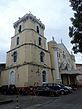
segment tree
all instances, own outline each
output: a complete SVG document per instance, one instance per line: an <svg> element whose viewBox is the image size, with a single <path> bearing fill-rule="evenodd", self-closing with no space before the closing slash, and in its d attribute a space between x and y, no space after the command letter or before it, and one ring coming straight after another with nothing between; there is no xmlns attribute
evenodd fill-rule
<svg viewBox="0 0 82 109"><path fill-rule="evenodd" d="M73 11L74 11L74 17L71 18L72 26L69 27L69 35L72 40L71 41L72 45L73 43L73 48L72 48L74 52L74 53L78 53L78 52L82 53L82 0L69 0L69 1L71 5L69 6L71 6Z"/></svg>

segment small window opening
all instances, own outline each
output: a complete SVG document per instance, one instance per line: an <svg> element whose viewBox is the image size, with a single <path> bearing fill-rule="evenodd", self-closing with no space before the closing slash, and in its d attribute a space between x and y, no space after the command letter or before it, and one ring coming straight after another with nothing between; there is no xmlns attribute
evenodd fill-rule
<svg viewBox="0 0 82 109"><path fill-rule="evenodd" d="M44 54L45 56L44 52L41 52L40 55L40 61L43 62L44 62Z"/></svg>
<svg viewBox="0 0 82 109"><path fill-rule="evenodd" d="M47 80L46 75L46 71L43 71L42 74L42 82L46 82L46 78Z"/></svg>
<svg viewBox="0 0 82 109"><path fill-rule="evenodd" d="M18 30L20 34L21 30L21 24L19 27L19 30Z"/></svg>
<svg viewBox="0 0 82 109"><path fill-rule="evenodd" d="M16 50L13 54L13 61L16 62L17 60L17 54Z"/></svg>
<svg viewBox="0 0 82 109"><path fill-rule="evenodd" d="M39 39L39 45L41 45L41 38L39 36L38 41Z"/></svg>
<svg viewBox="0 0 82 109"><path fill-rule="evenodd" d="M19 43L19 37L17 37L17 46Z"/></svg>
<svg viewBox="0 0 82 109"><path fill-rule="evenodd" d="M39 33L39 27L37 25L37 33Z"/></svg>

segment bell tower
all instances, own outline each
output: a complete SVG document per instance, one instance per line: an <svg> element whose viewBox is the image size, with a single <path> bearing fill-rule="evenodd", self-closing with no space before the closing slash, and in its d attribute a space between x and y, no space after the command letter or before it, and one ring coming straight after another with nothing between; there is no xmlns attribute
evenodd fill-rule
<svg viewBox="0 0 82 109"><path fill-rule="evenodd" d="M44 32L45 28L44 24L39 20L41 19L37 19L35 15L34 17L33 15L29 13L29 14L24 15L23 17L18 19L18 21L17 21L13 24L15 31L15 35L11 38L11 42L10 51L7 52L7 66L15 65L24 63L25 62L33 62L32 55L31 55L32 53L31 48L33 47L29 47L27 51L26 46L36 46L46 50L46 38L44 36ZM28 60L27 58L26 60L27 56L26 55L28 55ZM28 51L30 54L27 54ZM19 58L22 57L22 59Z"/></svg>
<svg viewBox="0 0 82 109"><path fill-rule="evenodd" d="M46 45L46 38L44 36L44 32L45 28L44 24L39 20L41 19L37 19L36 16L35 16L30 13L29 13L18 19L13 25L14 29L15 29L15 33L13 37L11 37L11 44L10 49L7 53L7 60L6 64L7 70L7 75L9 75L7 79L8 79L8 83L14 82L13 83L18 87L23 87L29 85L27 86L34 85L36 83L40 85L45 82L52 82L51 68L50 57L49 51L47 50ZM14 78L12 81L11 77ZM13 72L14 70L14 74Z"/></svg>
<svg viewBox="0 0 82 109"><path fill-rule="evenodd" d="M27 14L25 15L13 24L15 30L15 34L11 39L11 49L12 49L18 46L18 43L16 42L20 42L19 45L21 45L27 43L32 43L40 46L43 45L42 47L45 48L46 44L45 46L44 41L46 38L44 36L44 31L45 27L44 24L39 20L41 19L37 19L35 15L34 17L32 14ZM40 43L43 42L43 44ZM19 40L21 41L18 41Z"/></svg>

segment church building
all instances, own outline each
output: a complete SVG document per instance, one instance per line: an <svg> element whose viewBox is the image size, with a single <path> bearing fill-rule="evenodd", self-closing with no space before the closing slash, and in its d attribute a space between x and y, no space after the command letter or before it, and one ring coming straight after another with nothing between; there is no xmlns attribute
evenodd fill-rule
<svg viewBox="0 0 82 109"><path fill-rule="evenodd" d="M74 79L73 83L75 83L77 72L75 75L76 68L75 64L75 60L74 56L69 54L69 53L65 47L64 44L58 44L54 41L54 37L52 41L48 42L48 47L45 45L47 45L46 38L44 35L45 26L44 25L40 20L41 19L37 19L36 16L35 16L30 13L23 16L23 17L18 19L13 25L15 30L15 33L13 37L11 37L11 44L10 49L7 53L6 61L6 65L5 69L1 72L0 78L0 82L1 86L6 85L14 84L17 87L21 87L36 86L41 85L44 83L61 83L70 84L71 82L70 78L74 77ZM70 73L73 69L74 72ZM72 75L71 77L69 76Z"/></svg>

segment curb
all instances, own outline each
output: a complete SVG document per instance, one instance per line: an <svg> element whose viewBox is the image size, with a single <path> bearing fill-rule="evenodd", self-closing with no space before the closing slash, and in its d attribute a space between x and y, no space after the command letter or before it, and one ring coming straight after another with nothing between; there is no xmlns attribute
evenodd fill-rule
<svg viewBox="0 0 82 109"><path fill-rule="evenodd" d="M10 99L8 100L0 101L0 105L10 103L14 101Z"/></svg>

